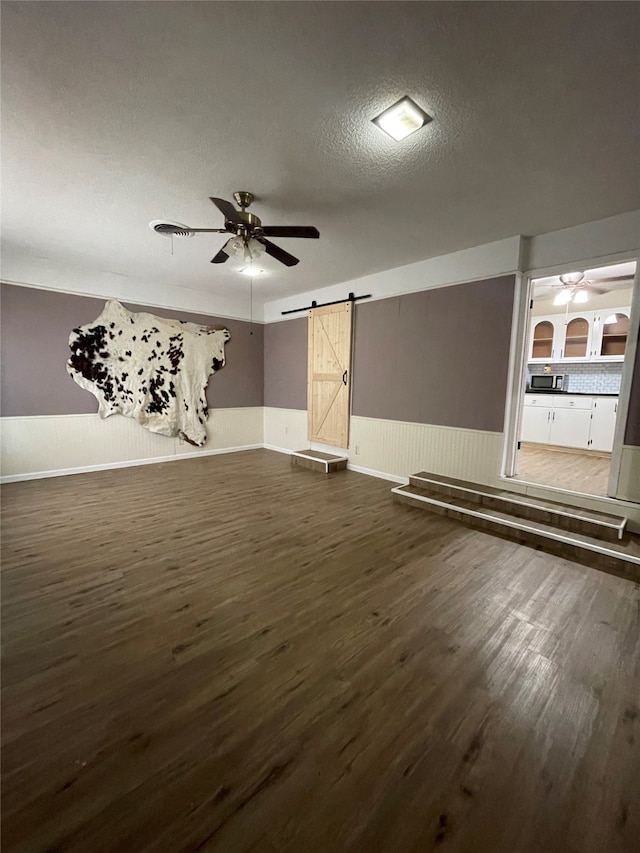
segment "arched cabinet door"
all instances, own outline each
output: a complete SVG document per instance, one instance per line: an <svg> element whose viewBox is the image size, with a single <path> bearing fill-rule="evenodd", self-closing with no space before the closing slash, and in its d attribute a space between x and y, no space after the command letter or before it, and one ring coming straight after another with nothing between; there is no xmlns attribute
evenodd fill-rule
<svg viewBox="0 0 640 853"><path fill-rule="evenodd" d="M625 355L630 324L630 307L625 307L608 309L597 312L594 321L591 351L592 360L622 362Z"/></svg>
<svg viewBox="0 0 640 853"><path fill-rule="evenodd" d="M531 359L551 360L553 356L554 330L554 326L552 322L548 320L541 320L533 324L532 342Z"/></svg>
<svg viewBox="0 0 640 853"><path fill-rule="evenodd" d="M628 313L620 311L615 311L601 318L602 330L598 348L595 354L599 357L624 357L629 330L630 320Z"/></svg>
<svg viewBox="0 0 640 853"><path fill-rule="evenodd" d="M565 360L577 360L586 359L590 357L591 318L580 316L576 316L571 318L565 327L564 342L562 349L562 358Z"/></svg>

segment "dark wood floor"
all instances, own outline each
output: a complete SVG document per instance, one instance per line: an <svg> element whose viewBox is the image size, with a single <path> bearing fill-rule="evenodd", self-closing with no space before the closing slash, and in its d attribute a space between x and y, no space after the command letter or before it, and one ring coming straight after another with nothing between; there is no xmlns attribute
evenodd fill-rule
<svg viewBox="0 0 640 853"><path fill-rule="evenodd" d="M455 521L392 504L388 483L349 472L326 477L289 466L287 457L265 451L10 485L3 488L3 853L247 851L301 853L460 851L471 853L628 853L640 849L640 597L637 585L461 526Z"/></svg>

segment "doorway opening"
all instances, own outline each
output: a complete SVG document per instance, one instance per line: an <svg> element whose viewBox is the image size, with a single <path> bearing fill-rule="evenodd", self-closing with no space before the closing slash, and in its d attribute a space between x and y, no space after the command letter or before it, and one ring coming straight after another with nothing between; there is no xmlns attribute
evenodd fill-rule
<svg viewBox="0 0 640 853"><path fill-rule="evenodd" d="M514 478L523 482L584 494L606 497L612 493L612 459L617 441L616 430L624 365L630 333L636 262L628 261L576 271L568 269L558 274L536 277L531 280L529 311L525 337L525 368L519 403L519 429Z"/></svg>

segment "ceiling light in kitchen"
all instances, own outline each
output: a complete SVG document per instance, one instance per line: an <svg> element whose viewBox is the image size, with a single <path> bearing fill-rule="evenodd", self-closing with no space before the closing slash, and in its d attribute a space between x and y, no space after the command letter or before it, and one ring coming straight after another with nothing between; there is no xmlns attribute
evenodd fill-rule
<svg viewBox="0 0 640 853"><path fill-rule="evenodd" d="M561 283L567 285L573 285L577 284L583 280L585 273L583 272L569 272L559 276Z"/></svg>
<svg viewBox="0 0 640 853"><path fill-rule="evenodd" d="M569 303L572 299L572 295L570 289L561 289L554 298L553 305L564 305Z"/></svg>

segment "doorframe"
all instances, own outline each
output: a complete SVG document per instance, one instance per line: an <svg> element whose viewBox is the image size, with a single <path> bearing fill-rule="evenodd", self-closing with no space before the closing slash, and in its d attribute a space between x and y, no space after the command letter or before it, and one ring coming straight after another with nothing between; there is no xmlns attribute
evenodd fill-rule
<svg viewBox="0 0 640 853"><path fill-rule="evenodd" d="M608 495L615 497L618 491L621 469L624 440L628 416L629 402L640 329L640 257L636 262L636 273L632 289L632 297L629 327L629 332L623 365L619 400L615 427L608 486Z"/></svg>
<svg viewBox="0 0 640 853"><path fill-rule="evenodd" d="M526 373L533 279L564 273L570 267L572 271L580 271L612 264L635 261L636 273L632 289L632 297L628 343L623 364L618 408L610 468L607 496L586 495L590 497L615 499L618 489L633 370L640 326L640 259L637 250L623 252L527 270L516 274L507 385L504 428L504 440L500 478L514 483L523 484L528 482L517 478L517 456L525 389L524 382ZM554 487L554 491L568 495L581 494L571 490ZM535 484L544 489L544 484Z"/></svg>

